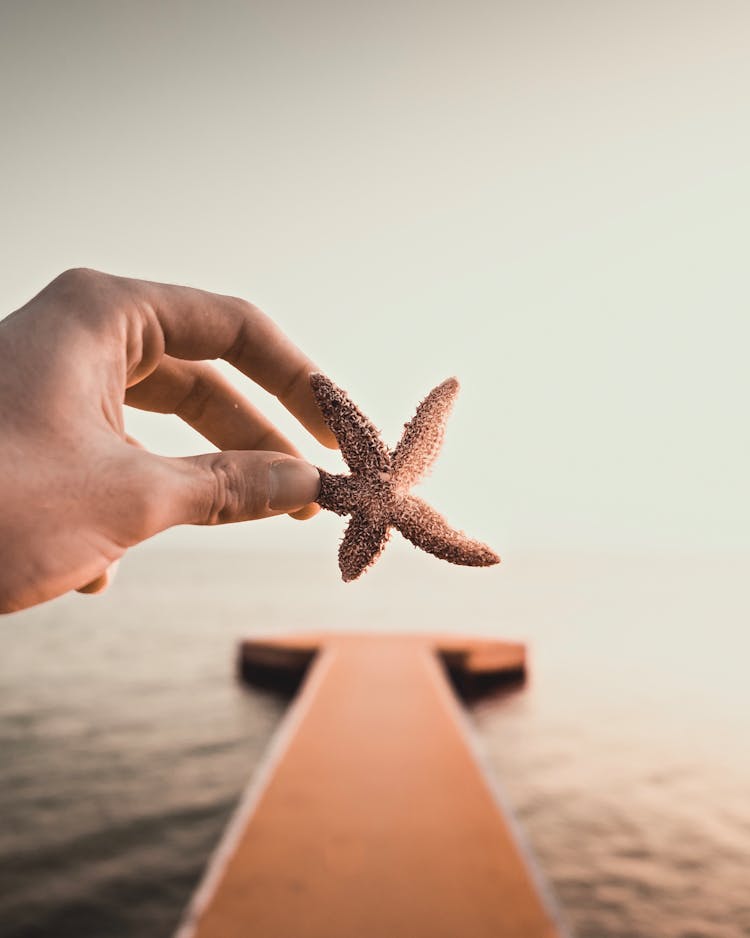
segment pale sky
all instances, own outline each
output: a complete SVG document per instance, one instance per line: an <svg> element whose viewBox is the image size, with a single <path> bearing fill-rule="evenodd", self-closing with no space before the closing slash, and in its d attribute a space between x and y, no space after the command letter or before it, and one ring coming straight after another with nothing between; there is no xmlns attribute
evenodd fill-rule
<svg viewBox="0 0 750 938"><path fill-rule="evenodd" d="M16 309L62 269L78 265L246 296L263 307L363 408L394 443L418 400L437 382L455 373L464 385L444 452L422 493L458 525L501 551L539 547L733 548L750 546L748 393L750 192L750 6L744 2L346 2L40 2L12 0L0 4L0 201L0 314ZM211 448L173 418L130 413L128 428L149 447L174 456ZM342 522L333 518L306 524L263 522L262 536L271 544L329 545ZM270 401L266 405L311 460L332 469L339 465ZM163 542L219 544L246 536L180 529ZM265 394L238 377L239 385L266 407Z"/></svg>

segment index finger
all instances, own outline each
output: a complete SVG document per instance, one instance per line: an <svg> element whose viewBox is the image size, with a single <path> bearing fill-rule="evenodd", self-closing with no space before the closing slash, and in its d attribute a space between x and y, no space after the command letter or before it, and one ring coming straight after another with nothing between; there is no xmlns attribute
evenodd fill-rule
<svg viewBox="0 0 750 938"><path fill-rule="evenodd" d="M302 352L266 314L245 300L186 287L143 281L123 281L134 288L134 296L143 315L133 326L140 329L143 346L142 361L153 355L155 343L162 346L163 353L186 360L224 359L272 394L324 445L337 449L337 441L327 426L312 393L309 376L320 369Z"/></svg>

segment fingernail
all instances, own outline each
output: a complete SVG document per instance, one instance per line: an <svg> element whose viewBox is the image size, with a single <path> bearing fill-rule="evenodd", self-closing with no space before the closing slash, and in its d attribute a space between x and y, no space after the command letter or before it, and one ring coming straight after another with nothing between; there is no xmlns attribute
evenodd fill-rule
<svg viewBox="0 0 750 938"><path fill-rule="evenodd" d="M286 512L303 507L316 499L320 488L320 478L317 468L301 459L290 458L275 462L271 465L269 475L269 507L275 511Z"/></svg>

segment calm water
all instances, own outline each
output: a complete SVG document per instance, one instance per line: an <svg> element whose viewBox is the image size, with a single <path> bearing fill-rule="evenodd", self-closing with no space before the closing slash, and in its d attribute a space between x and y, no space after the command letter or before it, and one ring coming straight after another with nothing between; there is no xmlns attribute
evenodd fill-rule
<svg viewBox="0 0 750 938"><path fill-rule="evenodd" d="M236 639L251 632L328 628L446 629L524 638L532 650L532 677L524 689L480 705L472 713L489 762L512 804L573 934L579 938L733 938L750 935L750 607L746 586L749 557L522 555L491 571L457 570L394 548L363 582L345 587L337 581L332 557L259 558L257 553L193 553L145 548L127 558L111 591L103 598L70 597L0 622L0 933L3 938L156 938L169 936L205 862L284 709L283 701L242 687L232 676Z"/></svg>

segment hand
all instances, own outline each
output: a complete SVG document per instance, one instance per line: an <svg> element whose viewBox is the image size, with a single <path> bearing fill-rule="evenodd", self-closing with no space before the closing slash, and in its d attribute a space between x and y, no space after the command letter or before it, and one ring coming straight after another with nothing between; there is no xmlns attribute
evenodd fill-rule
<svg viewBox="0 0 750 938"><path fill-rule="evenodd" d="M203 360L224 358L274 395L324 446L337 446L313 399L308 377L316 367L261 311L243 300L181 287L115 277L88 270L70 270L57 278L29 303L0 323L0 613L18 610L69 591L96 592L107 586L111 567L129 547L176 524L214 524L262 518L287 512L300 519L314 515L319 485L317 469L299 458L296 448L217 371ZM189 458L165 458L145 451L124 432L123 402L142 409L177 414L221 451Z"/></svg>

